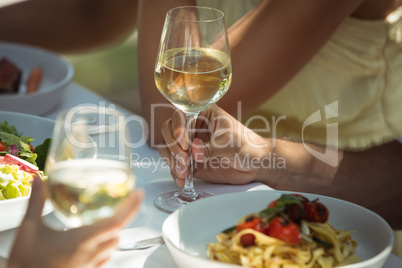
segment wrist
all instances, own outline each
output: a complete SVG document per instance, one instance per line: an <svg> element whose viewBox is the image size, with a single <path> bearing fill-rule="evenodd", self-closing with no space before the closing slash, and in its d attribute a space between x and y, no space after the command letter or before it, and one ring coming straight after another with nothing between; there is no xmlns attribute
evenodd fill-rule
<svg viewBox="0 0 402 268"><path fill-rule="evenodd" d="M254 181L258 181L262 182L266 179L269 172L273 168L277 165L275 157L276 157L275 149L272 143L271 139L263 137L253 132L248 134L243 142L245 144L242 149L242 153L248 160L249 168L254 174Z"/></svg>

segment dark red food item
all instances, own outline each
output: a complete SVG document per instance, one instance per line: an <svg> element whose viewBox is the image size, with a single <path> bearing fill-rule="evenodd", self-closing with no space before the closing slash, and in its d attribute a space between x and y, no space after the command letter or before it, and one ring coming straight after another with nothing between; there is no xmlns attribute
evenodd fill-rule
<svg viewBox="0 0 402 268"><path fill-rule="evenodd" d="M0 93L16 93L18 92L21 79L21 71L11 62L5 58L4 58L0 60Z"/></svg>
<svg viewBox="0 0 402 268"><path fill-rule="evenodd" d="M304 219L305 219L306 214L304 208L297 204L293 204L293 205L288 206L285 211L285 213L290 220L298 224Z"/></svg>
<svg viewBox="0 0 402 268"><path fill-rule="evenodd" d="M255 235L250 233L246 233L248 234L243 234L240 238L240 242L244 248L245 247L251 246L255 244Z"/></svg>
<svg viewBox="0 0 402 268"><path fill-rule="evenodd" d="M285 242L292 245L297 244L299 243L301 239L301 235L300 230L297 224L289 220L285 219L282 217L278 217L271 221L268 227L268 236L270 236L276 238Z"/></svg>
<svg viewBox="0 0 402 268"><path fill-rule="evenodd" d="M6 151L7 148L5 144L1 142L0 143L0 152L5 151Z"/></svg>
<svg viewBox="0 0 402 268"><path fill-rule="evenodd" d="M316 201L308 203L304 203L305 219L308 221L322 223L326 222L328 220L329 212L326 206L320 202Z"/></svg>

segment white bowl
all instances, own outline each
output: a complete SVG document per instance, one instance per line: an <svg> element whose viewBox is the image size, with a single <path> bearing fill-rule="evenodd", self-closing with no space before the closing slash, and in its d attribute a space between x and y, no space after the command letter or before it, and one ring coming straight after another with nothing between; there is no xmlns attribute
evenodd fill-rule
<svg viewBox="0 0 402 268"><path fill-rule="evenodd" d="M36 116L11 112L0 111L0 122L8 121L9 125L14 125L16 128L18 133L26 136L30 136L35 140L31 143L35 146L41 144L47 138L52 136L54 125L54 121ZM19 226L26 212L29 196L23 197L5 200L0 200L0 231L11 229ZM46 202L43 212L43 215L50 213L53 209L49 202Z"/></svg>
<svg viewBox="0 0 402 268"><path fill-rule="evenodd" d="M216 235L225 229L233 225L242 217L253 212L257 212L267 207L270 202L280 197L281 193L291 193L285 192L265 190L266 191L253 191L219 195L199 200L172 213L166 220L163 225L162 231L164 239L170 252L178 267L222 268L236 267L240 266L209 260L207 256L207 245L216 241ZM381 268L392 249L394 239L392 230L385 220L375 213L360 206L344 201L328 197L302 193L311 200L317 198L328 207L330 214L329 221L335 228L356 231L352 236L358 244L355 254L361 258L361 262L343 267L352 268Z"/></svg>
<svg viewBox="0 0 402 268"><path fill-rule="evenodd" d="M18 67L22 72L21 83L20 87L24 84L31 69L37 66L41 66L43 70L43 79L37 92L30 94L23 92L12 94L0 94L0 108L1 110L40 115L46 113L57 105L61 99L66 86L71 82L74 72L73 66L66 60L58 54L36 47L14 43L0 42L0 59L6 58Z"/></svg>

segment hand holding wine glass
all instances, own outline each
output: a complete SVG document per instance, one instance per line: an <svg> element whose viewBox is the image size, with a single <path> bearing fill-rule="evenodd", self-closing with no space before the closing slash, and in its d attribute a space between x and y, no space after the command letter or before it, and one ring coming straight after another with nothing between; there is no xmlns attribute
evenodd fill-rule
<svg viewBox="0 0 402 268"><path fill-rule="evenodd" d="M8 267L55 267L59 268L76 267L100 267L110 259L112 250L116 247L119 242L119 238L118 231L122 228L138 213L144 194L142 190L133 191L116 210L115 214L111 217L100 220L93 224L71 229L61 232L48 227L43 221L42 216L42 211L45 201L45 190L42 182L40 178L36 177L33 182L31 194L27 211L20 227L16 231L16 235L8 260Z"/></svg>
<svg viewBox="0 0 402 268"><path fill-rule="evenodd" d="M173 105L185 113L187 122L188 139L191 145L196 120L200 112L219 100L227 91L230 85L232 76L230 54L226 28L223 13L213 8L188 6L175 8L167 12L155 68L155 80L157 88ZM172 212L181 206L212 194L195 190L193 184L193 164L191 146L189 146L189 169L184 188L180 191L173 191L161 194L154 201L155 206L166 212Z"/></svg>
<svg viewBox="0 0 402 268"><path fill-rule="evenodd" d="M45 173L48 177L47 186L50 200L55 208L55 213L68 228L91 224L98 220L112 216L116 208L132 191L135 183L135 178L130 165L129 150L126 140L129 136L124 115L115 110L102 107L78 107L62 113L57 118L51 145L46 162Z"/></svg>

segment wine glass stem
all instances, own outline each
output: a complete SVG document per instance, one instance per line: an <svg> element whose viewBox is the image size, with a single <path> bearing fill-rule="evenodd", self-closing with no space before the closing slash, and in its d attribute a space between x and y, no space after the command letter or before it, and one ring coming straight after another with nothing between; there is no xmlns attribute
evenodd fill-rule
<svg viewBox="0 0 402 268"><path fill-rule="evenodd" d="M198 197L198 193L195 191L193 183L193 177L194 169L192 151L192 145L196 120L198 116L198 113L195 114L191 113L186 113L186 118L187 122L188 130L189 150L188 148L189 160L188 165L189 171L185 181L185 184L182 190L181 194L185 199L189 199L194 200Z"/></svg>

